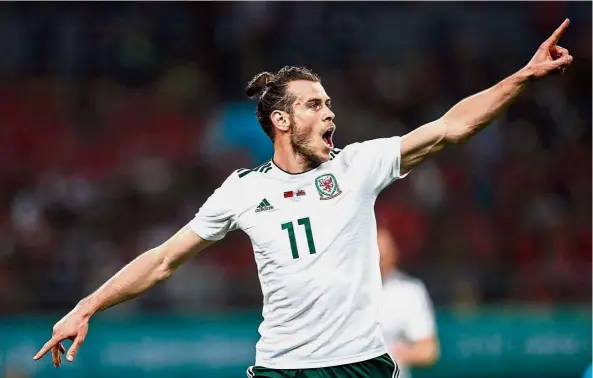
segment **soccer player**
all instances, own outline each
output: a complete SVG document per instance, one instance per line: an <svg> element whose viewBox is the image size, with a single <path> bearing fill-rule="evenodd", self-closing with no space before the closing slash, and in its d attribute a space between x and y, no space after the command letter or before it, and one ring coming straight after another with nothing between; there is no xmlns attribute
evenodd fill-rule
<svg viewBox="0 0 593 378"><path fill-rule="evenodd" d="M398 259L398 246L388 230L381 227L378 230L378 245L380 256L380 268L383 281L383 294L379 321L382 327L388 351L397 362L400 368L400 378L411 378L408 367L428 367L435 363L439 355L439 346L436 329L433 306L425 286L420 280L411 277L397 269Z"/></svg>
<svg viewBox="0 0 593 378"><path fill-rule="evenodd" d="M37 360L51 350L54 363L58 367L65 349L61 343L66 339L74 340L66 355L67 361L73 361L88 332L89 320L94 314L132 298L169 277L184 261L236 229L242 229L251 239L263 295L263 321L259 329L261 337L256 346L255 366L248 369L248 377L391 377L397 375L397 367L387 353L377 318L381 297L381 281L374 206L376 197L388 185L404 176L415 166L447 146L459 144L486 126L516 98L532 81L562 70L573 61L567 50L555 44L569 24L567 19L539 48L527 65L495 86L461 101L440 118L416 129L404 136L378 139L349 145L342 150L334 148L332 137L336 128L330 100L317 75L304 68L286 67L275 73L260 73L247 86L247 94L258 99L257 118L274 145L274 154L271 160L253 169L240 169L232 173L208 199L190 222L164 243L140 255L89 296L83 299L54 326L52 336L33 358Z"/></svg>

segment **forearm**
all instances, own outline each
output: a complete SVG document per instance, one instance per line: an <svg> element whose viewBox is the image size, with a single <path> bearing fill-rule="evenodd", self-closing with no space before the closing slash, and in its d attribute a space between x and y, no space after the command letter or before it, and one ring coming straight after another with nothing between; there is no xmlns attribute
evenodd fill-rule
<svg viewBox="0 0 593 378"><path fill-rule="evenodd" d="M524 69L503 80L494 86L460 101L441 117L414 130L404 136L401 147L402 160L400 169L405 172L420 163L428 157L441 151L447 146L462 143L485 127L511 104L525 88L530 80L531 73Z"/></svg>
<svg viewBox="0 0 593 378"><path fill-rule="evenodd" d="M526 87L530 81L544 77L554 73L563 72L571 63L573 59L567 50L557 45L558 40L570 23L567 18L558 29L545 41L541 44L536 53L525 67L492 87L467 98L458 103L439 119L423 125L402 137L400 170L405 172L419 164L428 157L440 151L448 145L461 143L484 128L509 106Z"/></svg>
<svg viewBox="0 0 593 378"><path fill-rule="evenodd" d="M180 266L195 253L199 252L213 243L200 237L186 225L173 236L163 244L140 255L117 273L96 291L81 301L77 307L81 311L91 316L95 313L131 299L149 289L159 282L168 278Z"/></svg>
<svg viewBox="0 0 593 378"><path fill-rule="evenodd" d="M123 268L98 289L80 302L78 307L90 316L97 312L101 311L133 298L149 289L159 282L167 278L171 275L171 271L166 264L162 247L157 247L142 254L135 259Z"/></svg>
<svg viewBox="0 0 593 378"><path fill-rule="evenodd" d="M492 87L464 99L451 108L440 120L446 128L445 133L445 142L449 144L456 144L464 141L481 130L489 124L513 102L526 87L530 80L531 73L524 69L508 77Z"/></svg>

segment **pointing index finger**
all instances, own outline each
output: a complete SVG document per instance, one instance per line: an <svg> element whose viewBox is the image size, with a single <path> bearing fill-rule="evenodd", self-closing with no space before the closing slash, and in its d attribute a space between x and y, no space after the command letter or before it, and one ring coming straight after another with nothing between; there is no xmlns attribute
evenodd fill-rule
<svg viewBox="0 0 593 378"><path fill-rule="evenodd" d="M37 353L32 359L37 360L44 356L47 352L60 342L59 338L52 337Z"/></svg>
<svg viewBox="0 0 593 378"><path fill-rule="evenodd" d="M551 46L557 43L562 35L569 25L570 24L570 20L568 18L564 20L564 21L554 32L548 39L545 43L547 44L545 45Z"/></svg>

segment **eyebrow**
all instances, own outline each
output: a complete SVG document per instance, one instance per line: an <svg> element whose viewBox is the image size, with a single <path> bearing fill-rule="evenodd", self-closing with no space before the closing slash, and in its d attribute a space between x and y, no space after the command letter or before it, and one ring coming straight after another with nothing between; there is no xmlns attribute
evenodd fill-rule
<svg viewBox="0 0 593 378"><path fill-rule="evenodd" d="M323 100L322 99L318 97L314 97L307 100L306 103L315 102L323 102ZM331 103L331 98L327 98L325 102L327 103L327 102Z"/></svg>

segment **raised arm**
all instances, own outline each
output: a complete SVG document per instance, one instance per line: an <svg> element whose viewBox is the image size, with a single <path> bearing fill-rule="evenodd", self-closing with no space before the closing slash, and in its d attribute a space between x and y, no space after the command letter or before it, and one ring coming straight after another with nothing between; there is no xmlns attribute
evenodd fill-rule
<svg viewBox="0 0 593 378"><path fill-rule="evenodd" d="M96 291L80 301L77 306L54 326L52 337L39 351L34 357L35 361L51 350L54 364L57 368L61 362L61 353L65 353L62 342L68 339L73 341L67 355L68 361L73 361L80 346L86 337L89 319L96 313L138 296L158 283L170 277L177 268L192 255L214 243L198 236L189 226L185 226L173 236L163 244L140 255L117 273Z"/></svg>
<svg viewBox="0 0 593 378"><path fill-rule="evenodd" d="M558 40L570 23L567 18L561 25L539 48L528 64L516 73L508 77L492 87L467 98L458 103L439 119L424 125L410 132L402 138L401 147L401 172L405 173L428 157L440 151L447 146L462 143L485 127L511 104L530 82L556 72L563 72L565 68L569 66L573 58L569 54L567 50L557 45Z"/></svg>

